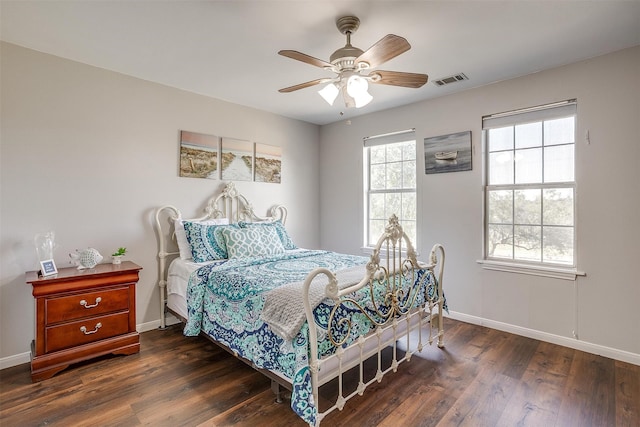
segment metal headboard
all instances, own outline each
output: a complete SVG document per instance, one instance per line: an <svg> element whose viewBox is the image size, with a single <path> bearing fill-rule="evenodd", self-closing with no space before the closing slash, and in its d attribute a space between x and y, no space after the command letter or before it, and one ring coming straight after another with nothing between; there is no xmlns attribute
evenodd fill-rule
<svg viewBox="0 0 640 427"><path fill-rule="evenodd" d="M252 205L245 196L239 193L233 182L228 182L220 194L214 196L207 201L204 211L205 215L201 217L188 219L195 221L201 221L218 218L228 218L230 223L242 221L272 221L279 220L284 224L287 218L287 209L282 205L275 205L268 210L268 215L264 217L258 216L255 212ZM184 219L180 210L171 205L166 205L156 209L155 220L155 226L158 244L159 279L158 284L160 292L161 325L159 329L163 329L167 326L165 317L167 276L168 261L179 255L179 250L169 250L170 245L176 246L174 224L176 219Z"/></svg>

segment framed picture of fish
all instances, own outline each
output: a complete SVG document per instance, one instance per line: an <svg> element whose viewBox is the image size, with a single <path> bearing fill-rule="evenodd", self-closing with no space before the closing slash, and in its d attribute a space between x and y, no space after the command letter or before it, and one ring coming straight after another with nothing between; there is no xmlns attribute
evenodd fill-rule
<svg viewBox="0 0 640 427"><path fill-rule="evenodd" d="M426 138L424 138L425 173L428 174L465 171L472 170L472 152L471 131L465 131L456 133Z"/></svg>

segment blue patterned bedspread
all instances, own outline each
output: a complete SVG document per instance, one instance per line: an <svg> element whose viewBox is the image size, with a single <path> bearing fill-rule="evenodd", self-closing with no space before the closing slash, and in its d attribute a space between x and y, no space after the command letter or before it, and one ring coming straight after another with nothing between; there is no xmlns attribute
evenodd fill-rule
<svg viewBox="0 0 640 427"><path fill-rule="evenodd" d="M183 333L188 336L196 336L202 331L261 368L278 372L290 379L293 386L291 402L292 409L308 423L314 424L317 410L313 401L308 359L309 355L308 327L306 322L292 341L286 341L271 331L260 317L267 291L286 284L303 281L313 269L323 267L335 272L343 269L365 264L369 261L368 257L339 254L324 251L298 250L275 256L258 259L233 259L224 263L203 266L191 275L187 290L188 320ZM333 302L326 298L314 311L315 321L323 335L319 339L319 358L333 353L334 348L327 336L327 325ZM360 335L368 332L374 326L364 315L352 315L356 310L341 306L342 315L356 318L346 343L350 343ZM430 275L423 283L433 294L435 279L427 270L418 270L416 281L426 274ZM363 301L371 301L367 286L353 298ZM420 292L420 297L415 301L415 305L424 303L424 292ZM339 337L340 331L334 331Z"/></svg>

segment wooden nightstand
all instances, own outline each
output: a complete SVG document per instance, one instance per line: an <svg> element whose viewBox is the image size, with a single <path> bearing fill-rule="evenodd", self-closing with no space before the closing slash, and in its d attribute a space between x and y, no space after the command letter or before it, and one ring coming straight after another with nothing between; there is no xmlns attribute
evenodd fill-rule
<svg viewBox="0 0 640 427"><path fill-rule="evenodd" d="M118 265L100 264L93 269L61 268L55 276L41 277L35 272L26 272L26 282L32 285L35 300L36 324L35 339L32 343L31 368L32 382L40 381L48 378L72 364L106 354L131 354L139 352L139 335L136 329L136 309L135 289L141 267L129 260Z"/></svg>

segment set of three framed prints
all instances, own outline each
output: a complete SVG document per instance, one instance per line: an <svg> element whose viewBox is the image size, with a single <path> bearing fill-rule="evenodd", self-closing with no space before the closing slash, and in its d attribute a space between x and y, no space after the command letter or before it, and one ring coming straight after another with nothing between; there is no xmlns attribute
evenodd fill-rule
<svg viewBox="0 0 640 427"><path fill-rule="evenodd" d="M243 140L193 132L182 130L180 134L180 152L179 175L183 177L275 183L281 183L282 147Z"/></svg>

